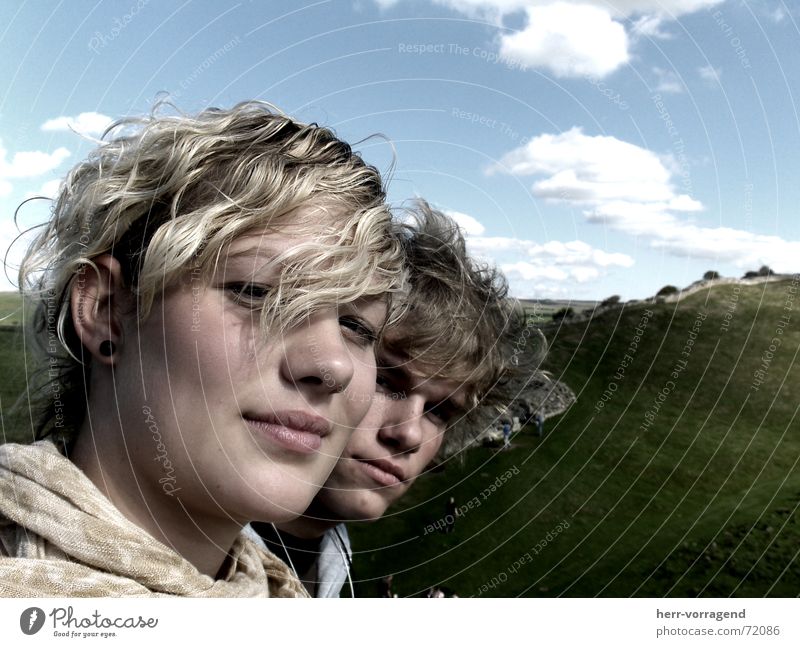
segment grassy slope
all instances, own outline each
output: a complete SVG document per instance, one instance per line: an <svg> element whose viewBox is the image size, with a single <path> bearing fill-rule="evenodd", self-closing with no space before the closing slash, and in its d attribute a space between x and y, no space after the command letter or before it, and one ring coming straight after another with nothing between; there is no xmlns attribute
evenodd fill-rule
<svg viewBox="0 0 800 647"><path fill-rule="evenodd" d="M0 363L0 423L0 442L25 442L31 440L30 417L25 406L11 407L25 390L26 380L23 344L21 296L13 292L0 292Z"/></svg>
<svg viewBox="0 0 800 647"><path fill-rule="evenodd" d="M34 365L32 354L28 354L26 367L25 340L23 332L22 299L19 293L11 292L0 292L0 442L31 442L33 438L31 415L24 397L26 390L27 376L47 368Z"/></svg>
<svg viewBox="0 0 800 647"><path fill-rule="evenodd" d="M394 589L402 595L418 594L434 583L447 585L462 595L724 595L796 595L800 590L800 570L796 553L800 538L795 512L800 491L798 398L800 331L800 295L796 296L790 321L760 389L752 390L753 377L780 321L789 282L741 287L737 308L727 332L721 327L734 287L726 284L697 293L676 304L657 304L635 358L622 380L613 379L646 306L637 305L548 332L553 347L548 362L551 370L576 391L579 400L569 412L549 424L542 441L527 431L517 437L513 451L501 452L480 449L470 452L464 464L423 478L395 513L375 524L352 528L360 593L375 593L375 579L395 571ZM445 499L452 494L463 505L512 465L521 472L459 521L453 534L424 533L425 526L443 515ZM646 431L640 428L685 346L698 312L707 313L685 367ZM593 407L611 381L619 386L609 404L597 415ZM565 519L571 526L560 534L550 532ZM546 543L535 556L530 548ZM496 588L484 590L495 577Z"/></svg>

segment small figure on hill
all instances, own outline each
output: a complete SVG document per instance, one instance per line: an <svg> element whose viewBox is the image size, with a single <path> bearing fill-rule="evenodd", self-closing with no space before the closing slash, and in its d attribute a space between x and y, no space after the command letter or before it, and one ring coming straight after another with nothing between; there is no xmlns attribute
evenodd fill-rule
<svg viewBox="0 0 800 647"><path fill-rule="evenodd" d="M541 411L537 411L534 417L534 421L536 425L537 433L538 438L543 436L544 422L544 417Z"/></svg>
<svg viewBox="0 0 800 647"><path fill-rule="evenodd" d="M451 495L445 506L445 533L448 534L454 531L455 521L457 514L457 508L454 497Z"/></svg>
<svg viewBox="0 0 800 647"><path fill-rule="evenodd" d="M504 444L503 448L507 450L510 448L510 439L512 430L511 425L508 421L503 421L503 436Z"/></svg>
<svg viewBox="0 0 800 647"><path fill-rule="evenodd" d="M392 590L393 575L390 574L381 579L380 584L380 598L389 598L394 597Z"/></svg>

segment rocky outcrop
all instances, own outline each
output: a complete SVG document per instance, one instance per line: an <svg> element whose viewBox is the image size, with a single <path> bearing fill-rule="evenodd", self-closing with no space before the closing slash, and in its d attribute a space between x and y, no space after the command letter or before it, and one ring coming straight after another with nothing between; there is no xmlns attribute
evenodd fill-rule
<svg viewBox="0 0 800 647"><path fill-rule="evenodd" d="M508 409L506 415L519 418L523 422L532 418L540 410L545 419L561 414L569 408L576 400L575 393L564 383L550 378L543 373L534 377L525 384L521 384L518 390L519 395L514 402Z"/></svg>

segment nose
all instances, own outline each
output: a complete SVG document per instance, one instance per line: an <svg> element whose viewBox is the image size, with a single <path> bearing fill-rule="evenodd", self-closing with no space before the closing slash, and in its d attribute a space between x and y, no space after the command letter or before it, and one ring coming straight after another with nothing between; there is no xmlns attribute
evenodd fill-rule
<svg viewBox="0 0 800 647"><path fill-rule="evenodd" d="M423 439L424 409L425 399L412 395L402 400L394 400L388 403L394 415L386 417L379 431L379 438L382 443L391 448L396 454L415 453L420 447Z"/></svg>
<svg viewBox="0 0 800 647"><path fill-rule="evenodd" d="M355 367L353 359L342 336L337 312L333 310L316 313L287 333L284 339L281 372L283 378L310 393L330 394L344 391L354 376Z"/></svg>

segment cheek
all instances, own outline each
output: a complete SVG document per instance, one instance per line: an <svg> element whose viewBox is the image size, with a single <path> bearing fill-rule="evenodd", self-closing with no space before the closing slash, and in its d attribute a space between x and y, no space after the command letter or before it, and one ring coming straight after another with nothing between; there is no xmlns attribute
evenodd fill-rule
<svg viewBox="0 0 800 647"><path fill-rule="evenodd" d="M256 351L257 327L234 316L220 312L215 312L210 308L203 308L199 324L194 324L187 335L177 343L184 355L189 354L194 373L198 374L205 385L209 386L217 384L227 392L233 391L237 381L248 377L250 372L254 371L257 355Z"/></svg>
<svg viewBox="0 0 800 647"><path fill-rule="evenodd" d="M368 411L350 437L343 455L347 457L354 456L370 456L378 445L378 434L384 415L384 409L381 399L375 399L374 391L370 398ZM342 469L352 471L356 468L355 461L345 458L342 462ZM337 465L337 470L341 469Z"/></svg>
<svg viewBox="0 0 800 647"><path fill-rule="evenodd" d="M416 455L418 462L416 465L415 477L419 475L428 468L438 452L443 442L443 433L440 432L436 433L432 433L426 440Z"/></svg>
<svg viewBox="0 0 800 647"><path fill-rule="evenodd" d="M347 390L347 405L350 413L357 424L363 422L370 411L373 402L375 398L376 370L374 365L363 364L364 360L355 360L355 368L353 377Z"/></svg>
<svg viewBox="0 0 800 647"><path fill-rule="evenodd" d="M322 500L334 500L341 495L342 490L353 487L355 480L353 477L355 466L352 461L344 459L340 459L335 466L326 482L321 494Z"/></svg>

